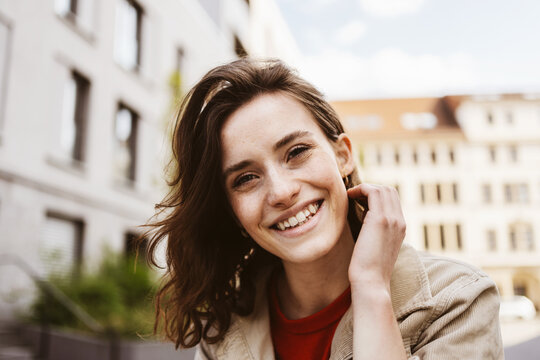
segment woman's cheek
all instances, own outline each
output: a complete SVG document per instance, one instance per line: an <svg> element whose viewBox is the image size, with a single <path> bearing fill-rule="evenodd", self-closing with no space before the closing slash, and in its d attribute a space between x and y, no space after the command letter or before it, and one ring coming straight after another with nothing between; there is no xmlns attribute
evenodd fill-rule
<svg viewBox="0 0 540 360"><path fill-rule="evenodd" d="M258 216L260 203L252 196L244 194L243 195L236 197L231 203L232 208L237 218L240 222L243 227L247 229L252 227Z"/></svg>

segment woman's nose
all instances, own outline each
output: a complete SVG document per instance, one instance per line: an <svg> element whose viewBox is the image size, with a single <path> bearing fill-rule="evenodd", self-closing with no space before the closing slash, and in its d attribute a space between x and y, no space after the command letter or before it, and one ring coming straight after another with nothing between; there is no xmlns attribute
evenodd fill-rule
<svg viewBox="0 0 540 360"><path fill-rule="evenodd" d="M268 201L271 206L284 207L291 206L295 201L299 193L300 185L298 181L279 171L271 171L268 175Z"/></svg>

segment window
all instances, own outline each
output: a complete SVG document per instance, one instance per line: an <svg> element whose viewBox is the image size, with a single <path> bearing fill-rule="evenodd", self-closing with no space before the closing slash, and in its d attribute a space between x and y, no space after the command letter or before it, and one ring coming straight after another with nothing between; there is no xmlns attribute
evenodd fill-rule
<svg viewBox="0 0 540 360"><path fill-rule="evenodd" d="M455 153L453 148L451 147L449 148L449 152L448 154L450 163L453 164L455 163Z"/></svg>
<svg viewBox="0 0 540 360"><path fill-rule="evenodd" d="M513 113L510 111L509 110L506 114L507 125L508 124L513 124L514 122L514 120Z"/></svg>
<svg viewBox="0 0 540 360"><path fill-rule="evenodd" d="M378 147L376 150L376 163L379 165L383 164L382 163L382 154L380 149Z"/></svg>
<svg viewBox="0 0 540 360"><path fill-rule="evenodd" d="M482 198L484 203L488 204L492 202L492 189L490 184L483 184L482 187Z"/></svg>
<svg viewBox="0 0 540 360"><path fill-rule="evenodd" d="M433 251L458 251L462 250L461 228L459 224L424 224L423 228L424 248Z"/></svg>
<svg viewBox="0 0 540 360"><path fill-rule="evenodd" d="M515 228L511 227L509 231L509 235L510 247L511 250L517 250L517 237Z"/></svg>
<svg viewBox="0 0 540 360"><path fill-rule="evenodd" d="M117 5L116 16L114 54L115 61L127 70L138 71L140 66L141 50L141 46L142 8L135 2L131 0L120 0Z"/></svg>
<svg viewBox="0 0 540 360"><path fill-rule="evenodd" d="M77 272L81 262L82 256L82 246L84 225L82 221L51 213L46 215L39 248L39 254L43 265L42 272L42 276L61 275L68 275L74 272Z"/></svg>
<svg viewBox="0 0 540 360"><path fill-rule="evenodd" d="M458 192L458 187L457 183L452 183L452 196L454 203L457 203L459 199Z"/></svg>
<svg viewBox="0 0 540 360"><path fill-rule="evenodd" d="M524 204L529 203L529 189L528 184L524 183L520 183L516 184L504 184L505 201L508 203L519 203Z"/></svg>
<svg viewBox="0 0 540 360"><path fill-rule="evenodd" d="M74 71L73 70L64 87L64 93L62 113L60 140L61 149L65 157L77 161L84 161L84 146L86 123L87 112L90 83L85 77Z"/></svg>
<svg viewBox="0 0 540 360"><path fill-rule="evenodd" d="M437 156L436 151L437 150L433 149L431 151L431 157L432 163L434 163L435 164L437 160Z"/></svg>
<svg viewBox="0 0 540 360"><path fill-rule="evenodd" d="M442 194L441 192L441 188L440 184L427 183L429 184L420 184L420 192L421 202L425 204L436 204L440 202Z"/></svg>
<svg viewBox="0 0 540 360"><path fill-rule="evenodd" d="M530 251L531 251L535 250L535 246L534 237L532 226L528 225L525 229L524 231L525 233L525 248Z"/></svg>
<svg viewBox="0 0 540 360"><path fill-rule="evenodd" d="M83 34L86 33L87 35L92 32L92 29L94 25L93 16L95 0L55 0L55 12L61 17L68 20L72 23L76 25L79 30L83 30Z"/></svg>
<svg viewBox="0 0 540 360"><path fill-rule="evenodd" d="M511 185L507 184L505 184L504 187L505 200L507 203L511 203L513 200L513 196L512 189Z"/></svg>
<svg viewBox="0 0 540 360"><path fill-rule="evenodd" d="M445 250L444 249L446 248L445 239L445 234L444 227L441 223L441 225L439 225L440 239L440 241L441 249Z"/></svg>
<svg viewBox="0 0 540 360"><path fill-rule="evenodd" d="M416 148L414 148L413 151L412 155L413 161L414 164L418 164L418 152Z"/></svg>
<svg viewBox="0 0 540 360"><path fill-rule="evenodd" d="M487 247L489 251L496 251L497 249L496 233L495 230L491 229L489 231L488 229L486 233L487 241Z"/></svg>
<svg viewBox="0 0 540 360"><path fill-rule="evenodd" d="M240 58L248 56L248 54L240 39L239 39L237 35L234 35L234 50L237 56Z"/></svg>
<svg viewBox="0 0 540 360"><path fill-rule="evenodd" d="M456 241L457 247L460 251L463 248L462 243L462 239L461 226L460 224L456 224L455 226L456 236Z"/></svg>
<svg viewBox="0 0 540 360"><path fill-rule="evenodd" d="M526 296L527 294L527 289L526 285L521 283L518 283L513 285L514 295L519 296Z"/></svg>
<svg viewBox="0 0 540 360"><path fill-rule="evenodd" d="M79 1L77 0L56 0L55 3L55 9L56 13L60 15L69 19L74 20L76 16L78 13L78 5Z"/></svg>
<svg viewBox="0 0 540 360"><path fill-rule="evenodd" d="M495 146L490 146L489 149L489 157L491 162L495 162L496 160L496 150Z"/></svg>
<svg viewBox="0 0 540 360"><path fill-rule="evenodd" d="M8 62L10 50L10 27L6 24L0 18L0 134L3 127L3 119L5 102L7 90L6 88L7 84L8 72Z"/></svg>
<svg viewBox="0 0 540 360"><path fill-rule="evenodd" d="M535 244L533 229L530 223L521 222L517 222L509 225L509 245L511 250L516 251L534 251L536 247Z"/></svg>
<svg viewBox="0 0 540 360"><path fill-rule="evenodd" d="M137 129L138 117L136 113L124 105L121 104L117 112L115 122L115 132L114 130L115 139L114 172L117 179L133 181L135 180L136 168Z"/></svg>
<svg viewBox="0 0 540 360"><path fill-rule="evenodd" d="M446 224L440 225L441 239L441 244L443 245L443 249L451 251L460 251L462 248L461 233L461 229L459 224Z"/></svg>
<svg viewBox="0 0 540 360"><path fill-rule="evenodd" d="M509 149L509 157L511 162L515 163L518 161L518 157L517 146L515 145L510 145L508 151Z"/></svg>
<svg viewBox="0 0 540 360"><path fill-rule="evenodd" d="M448 204L457 203L459 200L459 191L457 183L431 183L425 184L421 183L419 188L420 194L420 199L421 203L426 204Z"/></svg>
<svg viewBox="0 0 540 360"><path fill-rule="evenodd" d="M492 123L493 125L494 121L493 115L489 110L486 115L487 123L491 125Z"/></svg>
<svg viewBox="0 0 540 360"><path fill-rule="evenodd" d="M523 183L519 184L517 184L518 190L518 202L523 204L529 202L529 192L528 185Z"/></svg>

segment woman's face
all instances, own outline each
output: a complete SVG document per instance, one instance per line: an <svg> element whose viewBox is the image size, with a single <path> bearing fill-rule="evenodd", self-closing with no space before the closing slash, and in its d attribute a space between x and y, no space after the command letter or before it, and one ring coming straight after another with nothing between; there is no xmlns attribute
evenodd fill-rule
<svg viewBox="0 0 540 360"><path fill-rule="evenodd" d="M238 109L226 121L221 132L223 174L226 192L233 211L239 223L260 246L287 262L302 263L317 260L329 252L339 240L349 235L347 221L348 199L342 178L354 170L349 139L343 133L335 143L328 140L309 111L299 102L286 94L278 92L259 96Z"/></svg>

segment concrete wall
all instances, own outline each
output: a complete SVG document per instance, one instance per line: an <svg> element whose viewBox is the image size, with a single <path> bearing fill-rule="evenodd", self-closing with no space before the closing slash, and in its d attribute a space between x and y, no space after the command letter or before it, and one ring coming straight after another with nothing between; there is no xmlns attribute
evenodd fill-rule
<svg viewBox="0 0 540 360"><path fill-rule="evenodd" d="M163 168L169 156L166 132L177 102L169 85L171 77L177 70L178 51L182 49L181 86L185 93L210 68L235 58L233 32L246 41L246 47L251 53L251 41L257 44L265 40L251 39L251 11L244 0L219 0L220 22L196 0L136 0L143 12L142 21L140 65L138 71L127 70L117 63L114 58L116 15L119 0L79 0L79 12L75 21L55 11L55 0L0 0L0 20L10 26L7 81L4 88L6 96L0 126L0 252L17 255L41 273L45 271L39 254L42 232L49 212L84 222L82 249L83 265L91 266L99 260L105 246L123 252L126 231L137 231L136 226L145 223L164 194ZM83 162L75 162L61 152L60 139L64 87L73 70L90 80L90 88ZM120 181L113 174L114 138L114 122L119 103L125 104L139 115L135 182ZM29 277L14 267L0 264L0 317L12 317L30 302L34 293Z"/></svg>

